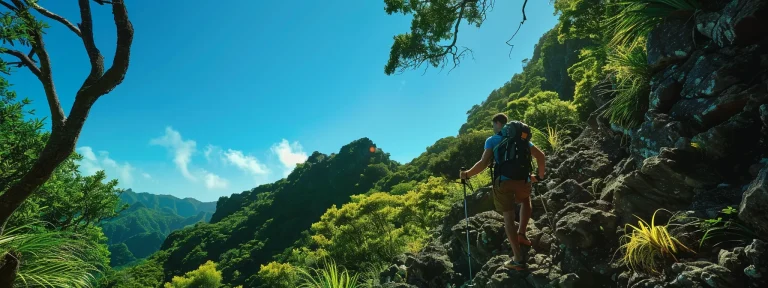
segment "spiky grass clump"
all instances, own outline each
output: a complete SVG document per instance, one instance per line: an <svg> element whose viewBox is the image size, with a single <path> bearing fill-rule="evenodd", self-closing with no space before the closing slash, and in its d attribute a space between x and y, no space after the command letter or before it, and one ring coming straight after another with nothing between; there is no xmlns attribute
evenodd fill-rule
<svg viewBox="0 0 768 288"><path fill-rule="evenodd" d="M684 11L694 12L700 8L700 3L696 0L624 0L615 4L619 12L607 20L613 36L609 42L609 46L618 47L629 46L637 39L646 37L649 32L662 22L664 18L675 12Z"/></svg>
<svg viewBox="0 0 768 288"><path fill-rule="evenodd" d="M337 267L335 261L331 260L329 262L325 260L324 267L319 269L313 268L309 268L310 272L304 269L300 269L301 285L298 287L317 288L353 288L358 287L358 274L351 275L346 269Z"/></svg>
<svg viewBox="0 0 768 288"><path fill-rule="evenodd" d="M643 114L648 110L648 99L650 92L650 86L651 70L647 62L647 54L642 39L633 45L628 47L617 47L608 57L608 62L604 70L612 72L616 80L615 89L609 90L615 94L606 112L610 122L626 128L635 128L642 120Z"/></svg>
<svg viewBox="0 0 768 288"><path fill-rule="evenodd" d="M75 234L57 231L48 231L37 226L38 223L32 223L11 229L0 235L0 255L4 255L9 252L21 256L19 269L15 283L15 287L39 286L46 287L95 287L96 276L105 268L99 265L98 256L94 253L98 250L88 241Z"/></svg>
<svg viewBox="0 0 768 288"><path fill-rule="evenodd" d="M623 258L618 263L628 266L631 270L644 272L654 274L659 274L659 268L668 257L671 257L674 261L678 261L675 255L682 251L693 251L684 245L668 232L669 222L665 225L656 225L655 220L656 213L660 210L656 210L653 215L650 224L639 218L638 226L627 224L624 228L631 227L631 232L622 236L622 241L627 242L620 247L624 252Z"/></svg>

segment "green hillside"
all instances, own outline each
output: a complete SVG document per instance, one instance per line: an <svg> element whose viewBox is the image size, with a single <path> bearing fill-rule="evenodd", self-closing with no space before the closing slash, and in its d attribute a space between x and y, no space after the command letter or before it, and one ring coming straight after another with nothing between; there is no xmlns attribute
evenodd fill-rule
<svg viewBox="0 0 768 288"><path fill-rule="evenodd" d="M129 189L120 194L121 203L130 205L128 209L120 212L117 217L102 222L101 227L108 240L109 250L111 254L111 266L116 267L122 266L138 259L145 258L158 250L167 236L173 231L198 222L208 222L215 208L216 202L201 202L191 198L180 199L169 195L157 195L144 192L138 194Z"/></svg>

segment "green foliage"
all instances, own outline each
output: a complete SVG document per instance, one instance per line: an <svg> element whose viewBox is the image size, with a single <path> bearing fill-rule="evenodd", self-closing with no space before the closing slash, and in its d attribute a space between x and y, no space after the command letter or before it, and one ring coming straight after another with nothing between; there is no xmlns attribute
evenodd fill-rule
<svg viewBox="0 0 768 288"><path fill-rule="evenodd" d="M710 244L714 247L728 246L732 247L740 245L748 245L754 239L759 238L757 234L745 223L738 218L738 210L730 206L722 209L716 218L705 219L696 217L685 217L687 221L688 225L693 225L698 227L697 232L702 233L699 245L700 249L706 243Z"/></svg>
<svg viewBox="0 0 768 288"><path fill-rule="evenodd" d="M308 288L354 288L358 286L358 274L354 274L350 275L349 271L343 268L339 269L334 261L329 262L331 263L325 262L323 268L318 269L309 267L310 271L306 271L305 269L299 269L300 273L301 288L307 287Z"/></svg>
<svg viewBox="0 0 768 288"><path fill-rule="evenodd" d="M469 24L474 24L479 28L483 21L487 7L485 1L473 1L457 0L424 2L422 1L384 0L386 14L400 13L404 15L413 14L410 33L401 34L394 37L394 42L391 48L389 59L384 69L387 75L410 68L418 68L425 62L437 68L441 63L452 60L456 65L466 50L459 51L459 47L455 46L458 29L458 21L464 21Z"/></svg>
<svg viewBox="0 0 768 288"><path fill-rule="evenodd" d="M164 288L216 288L222 286L222 279L221 272L216 269L216 264L212 261L207 261L196 270L188 272L183 276L174 276L172 281L164 284Z"/></svg>
<svg viewBox="0 0 768 288"><path fill-rule="evenodd" d="M49 134L40 132L43 128L43 120L37 119L25 120L25 116L33 116L35 112L27 107L31 102L27 97L18 102L15 92L7 90L10 85L5 78L0 77L0 194L4 193L10 186L20 179L29 170L44 146Z"/></svg>
<svg viewBox="0 0 768 288"><path fill-rule="evenodd" d="M568 68L568 74L576 84L574 94L574 104L581 120L586 120L589 116L596 108L592 95L593 87L598 84L600 80L604 77L603 67L607 60L605 49L599 46L585 47L580 51L579 56L580 61Z"/></svg>
<svg viewBox="0 0 768 288"><path fill-rule="evenodd" d="M616 89L611 90L617 94L612 100L606 112L609 120L613 123L626 128L633 128L637 126L642 122L642 118L648 108L648 102L650 90L650 85L651 71L647 63L647 54L643 40L639 40L637 44L629 47L618 47L613 53L609 55L607 64L604 69L613 73L616 80Z"/></svg>
<svg viewBox="0 0 768 288"><path fill-rule="evenodd" d="M631 46L638 39L647 37L648 33L659 24L663 21L664 18L675 12L685 11L686 12L694 12L700 8L700 4L698 0L624 0L616 4L619 11L607 20L613 36L608 44L612 47L624 47Z"/></svg>
<svg viewBox="0 0 768 288"><path fill-rule="evenodd" d="M605 0L554 0L555 13L559 13L559 21L558 40L562 43L568 39L584 39L599 40L604 37L604 20L606 17L606 10L609 8Z"/></svg>
<svg viewBox="0 0 768 288"><path fill-rule="evenodd" d="M560 100L555 100L543 103L530 107L526 112L523 118L524 122L529 125L541 129L545 129L549 127L567 128L578 124L579 121L575 106L569 102Z"/></svg>
<svg viewBox="0 0 768 288"><path fill-rule="evenodd" d="M99 287L110 288L133 288L156 287L161 287L164 282L163 268L160 262L164 262L168 255L166 251L161 251L148 258L140 260L132 266L119 270L109 270L99 282Z"/></svg>
<svg viewBox="0 0 768 288"><path fill-rule="evenodd" d="M23 258L20 265L14 285L18 287L34 286L57 287L94 287L96 278L105 267L101 265L99 249L83 235L74 233L58 231L50 231L43 227L39 226L40 222L29 222L31 223L6 230L4 234L0 236L0 254L11 253Z"/></svg>
<svg viewBox="0 0 768 288"><path fill-rule="evenodd" d="M298 282L299 272L298 268L288 263L269 262L266 266L262 264L258 273L258 277L261 279L263 287L278 288L290 288L295 287L296 283Z"/></svg>

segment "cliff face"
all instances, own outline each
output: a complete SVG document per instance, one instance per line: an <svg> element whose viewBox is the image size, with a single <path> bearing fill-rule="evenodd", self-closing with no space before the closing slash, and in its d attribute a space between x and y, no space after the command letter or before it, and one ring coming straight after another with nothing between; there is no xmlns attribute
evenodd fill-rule
<svg viewBox="0 0 768 288"><path fill-rule="evenodd" d="M709 4L694 15L672 16L648 35L648 64L653 70L647 111L639 127L627 130L610 125L597 111L582 134L559 153L548 155L548 180L537 185L533 197L534 215L526 233L533 246L523 246L529 268L523 273L502 267L511 253L503 227L503 217L494 211L490 188L481 188L468 197L469 218L465 221L462 203L456 203L431 243L419 253L402 255L380 277L386 287L435 287L460 286L468 281L470 264L475 287L768 287L768 255L765 251L768 235L768 84L768 0L735 0ZM625 224L637 225L638 217L650 223L655 211L655 225L669 224L669 233L691 250L678 251L673 259L662 255L655 259L661 263L659 273L643 273L618 264L624 253L622 236L626 236ZM738 235L727 236L719 243L701 242L704 232L694 219L709 219L709 223L739 223L745 227ZM606 101L604 94L594 93L593 99L599 106ZM466 225L468 225L471 260L467 260Z"/></svg>

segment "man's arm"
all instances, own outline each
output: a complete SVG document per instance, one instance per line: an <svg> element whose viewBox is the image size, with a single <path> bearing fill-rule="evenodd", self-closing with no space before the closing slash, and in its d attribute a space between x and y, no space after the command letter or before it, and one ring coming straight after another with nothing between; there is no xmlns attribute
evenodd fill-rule
<svg viewBox="0 0 768 288"><path fill-rule="evenodd" d="M538 168L538 175L540 178L544 178L545 174L545 154L539 149L535 146L531 146L531 152L532 156L536 159Z"/></svg>
<svg viewBox="0 0 768 288"><path fill-rule="evenodd" d="M466 176L463 178L468 178L478 174L485 170L489 165L492 160L493 156L493 150L491 149L485 149L482 155L482 158L470 169L466 171ZM460 178L462 178L462 174L460 171Z"/></svg>

